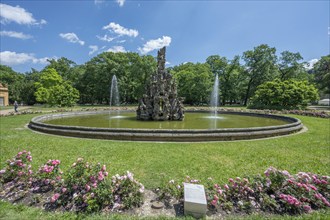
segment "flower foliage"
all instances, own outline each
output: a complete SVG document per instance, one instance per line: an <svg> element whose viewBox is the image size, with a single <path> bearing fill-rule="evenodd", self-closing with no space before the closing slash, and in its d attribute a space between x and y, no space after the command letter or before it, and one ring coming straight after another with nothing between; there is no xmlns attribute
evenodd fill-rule
<svg viewBox="0 0 330 220"><path fill-rule="evenodd" d="M69 210L73 209L77 211L83 211L92 212L101 210L104 207L112 204L112 194L111 187L106 183L105 178L108 174L105 165L101 166L99 163L95 165L84 162L83 158L78 158L76 162L72 165L70 170L65 176L64 181L61 187L57 188L56 192L51 199L51 202L59 206L63 206Z"/></svg>
<svg viewBox="0 0 330 220"><path fill-rule="evenodd" d="M142 204L143 200L144 186L136 180L135 180L133 176L134 176L131 172L127 171L125 175L120 176L119 173L112 177L112 184L115 204L114 205L114 209L124 209L136 206L140 206Z"/></svg>
<svg viewBox="0 0 330 220"><path fill-rule="evenodd" d="M264 174L249 178L243 178L237 177L234 179L230 178L226 184L220 185L215 183L211 177L205 182L194 180L187 178L182 182L178 182L171 180L162 187L158 192L160 199L166 199L170 196L183 200L183 182L198 183L204 184L208 203L208 209L215 211L241 211L249 213L255 211L261 211L281 214L285 213L294 214L308 213L314 210L330 207L330 177L310 173L300 172L295 175L291 175L288 171L283 171L270 167Z"/></svg>
<svg viewBox="0 0 330 220"><path fill-rule="evenodd" d="M32 193L51 192L50 196L45 205L46 207L59 208L66 210L89 212L96 212L104 209L108 209L115 211L132 208L141 205L143 201L144 186L139 182L133 178L133 174L128 171L122 176L118 174L109 179L106 166L99 163L95 164L91 164L80 158L71 166L68 172L64 173L60 170L60 160L49 160L44 165L40 166L37 172L33 175L31 168L29 164L32 160L31 152L21 151L13 159L7 161L7 165L4 169L0 171L0 181L8 186L12 188L19 187L24 189Z"/></svg>
<svg viewBox="0 0 330 220"><path fill-rule="evenodd" d="M15 180L21 180L26 179L31 176L32 176L33 172L31 168L32 157L30 152L28 152L25 150L23 150L10 160L7 160L6 164L7 164L5 168L1 170L0 171L0 180L2 183L6 183Z"/></svg>

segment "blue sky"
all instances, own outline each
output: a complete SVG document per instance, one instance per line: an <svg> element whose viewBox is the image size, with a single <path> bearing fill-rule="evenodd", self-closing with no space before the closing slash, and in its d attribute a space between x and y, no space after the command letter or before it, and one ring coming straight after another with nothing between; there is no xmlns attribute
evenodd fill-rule
<svg viewBox="0 0 330 220"><path fill-rule="evenodd" d="M168 67L186 62L204 62L208 56L216 54L232 59L234 55L242 55L243 52L261 44L266 44L276 48L278 54L283 51L300 52L305 61L310 61L329 54L330 25L329 10L329 1L135 1L121 0L105 1L101 0L81 1L50 1L45 0L5 1L1 0L0 15L1 27L0 60L1 64L7 65L20 72L30 71L32 67L39 70L47 64L46 59L65 57L81 65L103 51L128 51L155 56L158 48L168 45L167 54Z"/></svg>

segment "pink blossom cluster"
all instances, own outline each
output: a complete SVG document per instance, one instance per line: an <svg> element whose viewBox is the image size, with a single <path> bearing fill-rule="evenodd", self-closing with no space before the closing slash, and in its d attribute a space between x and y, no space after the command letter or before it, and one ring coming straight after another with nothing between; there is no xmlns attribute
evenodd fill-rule
<svg viewBox="0 0 330 220"><path fill-rule="evenodd" d="M321 200L324 204L325 206L330 207L330 203L329 202L322 194L318 193L314 194L314 197L319 200Z"/></svg>
<svg viewBox="0 0 330 220"><path fill-rule="evenodd" d="M48 184L55 185L61 183L62 179L62 176L60 176L64 173L60 170L60 161L58 160L48 160L47 163L39 167L37 174L38 175L38 179L45 185L50 185Z"/></svg>
<svg viewBox="0 0 330 220"><path fill-rule="evenodd" d="M298 207L302 204L301 203L298 199L293 196L284 194L280 194L279 197L281 199L291 205L293 205L297 207Z"/></svg>
<svg viewBox="0 0 330 220"><path fill-rule="evenodd" d="M32 176L33 172L29 163L33 162L32 161L32 159L31 152L24 150L22 151L21 151L14 157L10 160L7 160L7 165L4 169L0 170L0 179L3 179L4 183L12 180L18 178L18 179Z"/></svg>
<svg viewBox="0 0 330 220"><path fill-rule="evenodd" d="M133 176L135 176L130 171L126 171L126 174L125 174L121 176L118 174L112 176L112 184L113 184L115 189L113 190L115 191L124 185L132 185L138 187L138 191L141 193L145 192L144 191L144 185L140 183L136 180L135 180Z"/></svg>
<svg viewBox="0 0 330 220"><path fill-rule="evenodd" d="M55 193L51 198L51 202L53 203L57 201L60 196L60 194L59 193Z"/></svg>

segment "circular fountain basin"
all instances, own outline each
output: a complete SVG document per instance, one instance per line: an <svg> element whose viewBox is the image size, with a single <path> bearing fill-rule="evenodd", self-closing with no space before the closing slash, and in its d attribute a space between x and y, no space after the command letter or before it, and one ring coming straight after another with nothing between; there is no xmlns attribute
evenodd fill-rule
<svg viewBox="0 0 330 220"><path fill-rule="evenodd" d="M300 131L303 127L301 121L295 118L285 116L240 112L220 112L216 115L213 113L205 111L191 112L185 112L185 121L140 121L136 120L136 113L128 111L114 112L97 111L95 112L78 112L44 115L33 118L29 123L29 127L34 130L46 133L73 137L118 140L141 141L170 141L179 142L224 141L264 138L289 134Z"/></svg>

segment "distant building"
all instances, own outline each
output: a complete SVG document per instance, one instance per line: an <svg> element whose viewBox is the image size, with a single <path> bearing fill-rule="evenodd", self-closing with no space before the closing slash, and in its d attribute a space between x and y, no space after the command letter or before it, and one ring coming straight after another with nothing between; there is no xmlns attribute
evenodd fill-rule
<svg viewBox="0 0 330 220"><path fill-rule="evenodd" d="M8 88L4 86L4 85L0 83L0 106L7 106L9 105L9 101Z"/></svg>

